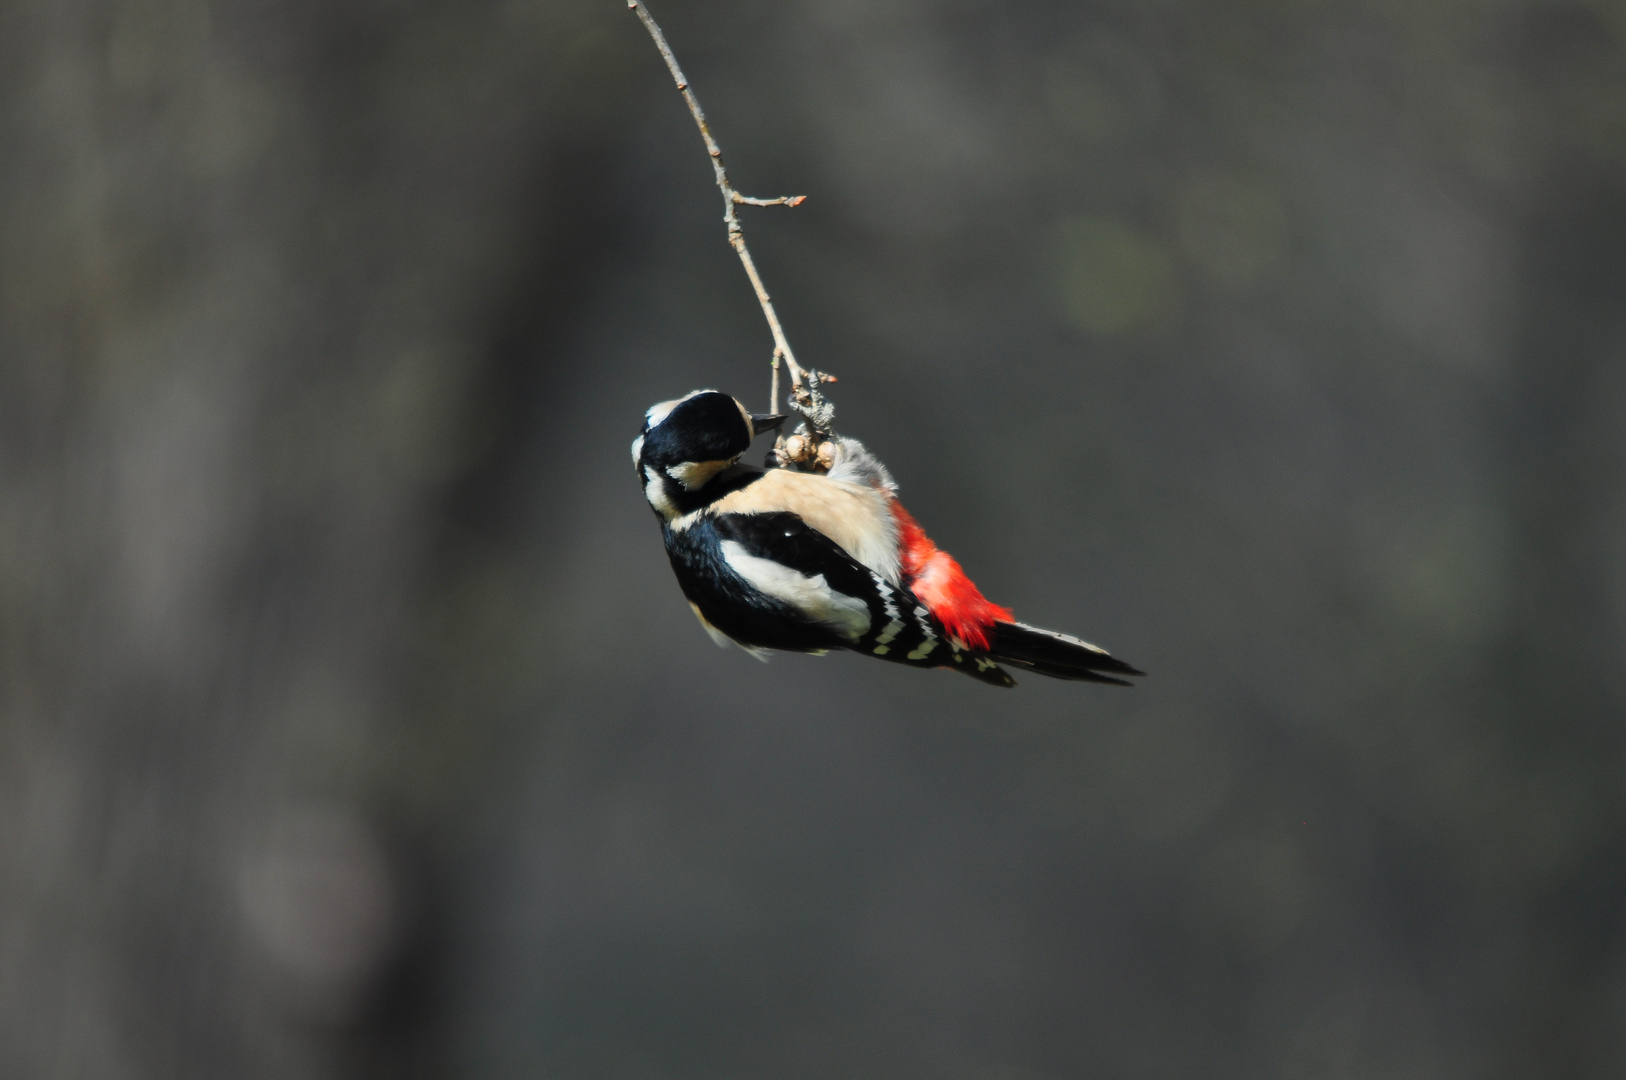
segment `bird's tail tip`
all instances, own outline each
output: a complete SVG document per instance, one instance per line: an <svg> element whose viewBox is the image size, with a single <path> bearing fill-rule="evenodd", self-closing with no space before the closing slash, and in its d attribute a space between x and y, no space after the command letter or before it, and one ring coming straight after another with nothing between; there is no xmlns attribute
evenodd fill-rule
<svg viewBox="0 0 1626 1080"><path fill-rule="evenodd" d="M1144 676L1145 672L1113 656L1105 650L1073 636L1012 621L994 623L990 637L989 655L994 660L1054 678L1130 686L1135 685L1120 676Z"/></svg>

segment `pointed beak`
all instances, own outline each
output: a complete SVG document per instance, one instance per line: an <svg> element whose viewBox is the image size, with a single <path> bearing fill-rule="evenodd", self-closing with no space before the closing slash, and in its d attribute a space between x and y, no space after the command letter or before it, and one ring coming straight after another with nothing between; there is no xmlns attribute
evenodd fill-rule
<svg viewBox="0 0 1626 1080"><path fill-rule="evenodd" d="M754 434L758 435L777 428L785 421L786 416L782 414L751 414L750 418Z"/></svg>

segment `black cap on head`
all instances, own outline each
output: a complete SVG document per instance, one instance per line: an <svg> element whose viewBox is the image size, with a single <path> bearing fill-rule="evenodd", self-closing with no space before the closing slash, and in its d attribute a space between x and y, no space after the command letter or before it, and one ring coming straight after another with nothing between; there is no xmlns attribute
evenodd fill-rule
<svg viewBox="0 0 1626 1080"><path fill-rule="evenodd" d="M729 395L716 391L701 391L680 400L657 420L653 409L650 418L656 422L645 431L642 449L643 460L659 467L694 462L730 460L744 453L749 447L754 433L739 403Z"/></svg>

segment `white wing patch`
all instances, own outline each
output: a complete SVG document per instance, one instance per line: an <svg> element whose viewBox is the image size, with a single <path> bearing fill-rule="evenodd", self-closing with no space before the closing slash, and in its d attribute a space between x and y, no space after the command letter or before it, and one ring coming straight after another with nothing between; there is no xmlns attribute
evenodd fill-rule
<svg viewBox="0 0 1626 1080"><path fill-rule="evenodd" d="M871 621L868 606L864 601L833 589L822 574L809 577L777 562L752 555L737 541L725 540L720 544L724 560L735 573L762 593L787 604L803 614L809 621L824 625L850 640L856 641L869 629Z"/></svg>
<svg viewBox="0 0 1626 1080"><path fill-rule="evenodd" d="M790 512L833 541L856 560L896 586L900 581L898 528L885 493L870 485L776 468L750 484L719 499L697 514L748 514ZM672 522L675 531L687 527L689 515Z"/></svg>

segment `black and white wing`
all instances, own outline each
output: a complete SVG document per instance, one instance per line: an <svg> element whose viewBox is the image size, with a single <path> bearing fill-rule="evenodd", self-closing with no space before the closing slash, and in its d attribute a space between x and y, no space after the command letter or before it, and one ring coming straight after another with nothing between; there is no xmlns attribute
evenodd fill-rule
<svg viewBox="0 0 1626 1080"><path fill-rule="evenodd" d="M843 548L790 512L709 515L667 544L686 594L705 620L732 639L746 646L808 652L844 648L890 661L922 667L954 667L996 685L1014 685L1014 681L993 661L957 648L936 619L910 591L853 559Z"/></svg>

